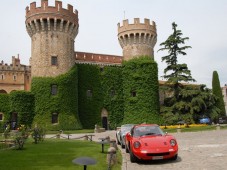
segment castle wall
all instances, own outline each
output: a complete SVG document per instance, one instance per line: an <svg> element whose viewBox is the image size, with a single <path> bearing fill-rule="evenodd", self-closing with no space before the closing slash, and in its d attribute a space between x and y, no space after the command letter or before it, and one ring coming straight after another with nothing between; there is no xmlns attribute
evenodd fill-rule
<svg viewBox="0 0 227 170"><path fill-rule="evenodd" d="M42 32L38 34L33 35L32 40L32 55L31 59L32 71L32 76L41 77L54 77L61 74L66 72L73 66L75 62L74 53L74 41L68 34L63 32L50 31L48 32ZM57 57L57 63L56 65L52 65L51 60L52 55L53 56Z"/></svg>

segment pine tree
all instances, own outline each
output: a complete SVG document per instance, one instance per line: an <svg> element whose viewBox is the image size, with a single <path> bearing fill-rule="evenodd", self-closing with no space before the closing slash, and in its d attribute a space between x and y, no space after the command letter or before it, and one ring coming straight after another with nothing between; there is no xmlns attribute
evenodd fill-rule
<svg viewBox="0 0 227 170"><path fill-rule="evenodd" d="M177 59L178 55L186 55L186 52L183 51L187 49L192 47L188 46L180 46L181 44L185 44L185 40L187 40L190 38L186 37L182 38L181 36L183 35L181 31L182 30L177 30L177 25L173 21L172 26L173 32L168 38L165 42L164 42L159 45L163 46L165 46L157 51L162 51L166 50L168 51L168 55L162 57L162 61L164 61L167 63L167 67L164 70L164 74L165 74L162 78L167 79L167 83L172 86L173 86L173 90L175 99L178 101L179 97L179 92L181 88L181 83L179 82L192 82L196 81L192 78L191 73L187 66L187 64L179 64Z"/></svg>
<svg viewBox="0 0 227 170"><path fill-rule="evenodd" d="M215 96L217 96L218 100L217 101L217 106L221 111L219 116L224 116L226 112L225 109L224 101L223 98L222 91L220 85L219 77L217 71L213 71L212 86L212 91Z"/></svg>

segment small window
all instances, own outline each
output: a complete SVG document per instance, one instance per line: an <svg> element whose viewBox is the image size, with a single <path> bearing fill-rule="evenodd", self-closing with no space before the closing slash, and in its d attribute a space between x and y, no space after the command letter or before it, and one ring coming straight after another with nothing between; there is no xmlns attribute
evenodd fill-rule
<svg viewBox="0 0 227 170"><path fill-rule="evenodd" d="M100 72L103 72L104 70L104 68L102 67L100 67Z"/></svg>
<svg viewBox="0 0 227 170"><path fill-rule="evenodd" d="M58 123L58 113L52 113L52 124L54 124Z"/></svg>
<svg viewBox="0 0 227 170"><path fill-rule="evenodd" d="M4 79L4 75L2 73L1 78L3 81Z"/></svg>
<svg viewBox="0 0 227 170"><path fill-rule="evenodd" d="M51 85L51 94L53 95L57 95L57 85Z"/></svg>
<svg viewBox="0 0 227 170"><path fill-rule="evenodd" d="M17 78L16 75L13 75L13 79L15 82Z"/></svg>
<svg viewBox="0 0 227 170"><path fill-rule="evenodd" d="M92 90L87 90L87 97L90 98L92 97Z"/></svg>
<svg viewBox="0 0 227 170"><path fill-rule="evenodd" d="M136 91L132 91L131 94L132 97L136 97Z"/></svg>
<svg viewBox="0 0 227 170"><path fill-rule="evenodd" d="M0 112L0 121L3 121L3 114L4 113Z"/></svg>
<svg viewBox="0 0 227 170"><path fill-rule="evenodd" d="M58 64L57 60L57 56L52 56L51 59L51 64L52 66L56 66Z"/></svg>
<svg viewBox="0 0 227 170"><path fill-rule="evenodd" d="M110 96L113 97L115 96L115 90L111 90L110 92Z"/></svg>

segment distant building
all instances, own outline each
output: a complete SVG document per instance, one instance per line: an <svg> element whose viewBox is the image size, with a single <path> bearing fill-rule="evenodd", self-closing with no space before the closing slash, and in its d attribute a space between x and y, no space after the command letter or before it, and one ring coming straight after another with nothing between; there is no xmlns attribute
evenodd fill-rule
<svg viewBox="0 0 227 170"><path fill-rule="evenodd" d="M0 66L0 93L10 93L11 91L18 90L23 90L28 91L30 90L31 82L31 68L30 66L22 65L20 62L19 56L18 54L17 59L14 55L12 58L12 63L10 64L4 63L4 61L1 61Z"/></svg>

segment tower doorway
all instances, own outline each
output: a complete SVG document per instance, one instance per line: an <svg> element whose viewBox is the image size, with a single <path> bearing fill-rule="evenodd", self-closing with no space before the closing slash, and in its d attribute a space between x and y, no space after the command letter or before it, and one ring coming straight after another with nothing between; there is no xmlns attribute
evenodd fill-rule
<svg viewBox="0 0 227 170"><path fill-rule="evenodd" d="M102 127L106 129L104 130L108 130L109 129L108 124L108 111L104 108L103 107L101 114L102 123Z"/></svg>
<svg viewBox="0 0 227 170"><path fill-rule="evenodd" d="M10 120L10 126L11 130L15 130L17 126L18 114L19 113L14 112L12 113L11 114L11 120L10 118L11 122Z"/></svg>

